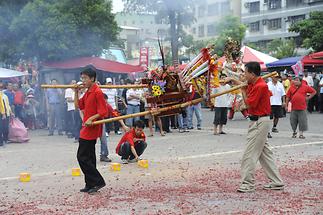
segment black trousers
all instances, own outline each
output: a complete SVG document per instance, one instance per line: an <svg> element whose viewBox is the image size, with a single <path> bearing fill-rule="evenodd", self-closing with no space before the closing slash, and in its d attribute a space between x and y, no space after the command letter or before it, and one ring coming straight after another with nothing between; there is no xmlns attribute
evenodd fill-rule
<svg viewBox="0 0 323 215"><path fill-rule="evenodd" d="M9 117L7 117L3 119L2 120L2 116L0 116L0 145L4 144L3 143L3 142L7 142L8 141L9 127Z"/></svg>
<svg viewBox="0 0 323 215"><path fill-rule="evenodd" d="M320 112L323 113L323 93L320 93L320 103L319 101L320 108Z"/></svg>
<svg viewBox="0 0 323 215"><path fill-rule="evenodd" d="M110 131L114 129L115 134L116 133L120 130L120 126L121 126L119 122L117 121L112 123L107 123L105 124L106 132L110 133Z"/></svg>
<svg viewBox="0 0 323 215"><path fill-rule="evenodd" d="M24 106L20 105L17 104L13 106L15 106L15 113L16 117L18 117L20 121L22 121L23 123L24 120L22 115L23 107Z"/></svg>
<svg viewBox="0 0 323 215"><path fill-rule="evenodd" d="M164 131L166 132L170 132L170 120L169 116L164 116L166 117L161 117L162 126Z"/></svg>
<svg viewBox="0 0 323 215"><path fill-rule="evenodd" d="M121 156L121 159L127 159L129 158L130 160L135 158L131 150L131 146L130 143L126 142L121 145L118 155ZM139 142L135 145L135 149L138 156L142 155L147 146L147 143L143 141L137 141Z"/></svg>
<svg viewBox="0 0 323 215"><path fill-rule="evenodd" d="M316 95L311 98L308 103L308 108L307 108L309 112L313 112L315 107L315 111L319 111L319 97L317 93Z"/></svg>
<svg viewBox="0 0 323 215"><path fill-rule="evenodd" d="M95 186L104 185L105 185L105 182L103 178L99 172L96 167L96 161L95 148L96 140L87 140L80 138L79 141L79 146L77 154L77 159L81 168L81 169L85 176L85 181L86 187L91 188Z"/></svg>

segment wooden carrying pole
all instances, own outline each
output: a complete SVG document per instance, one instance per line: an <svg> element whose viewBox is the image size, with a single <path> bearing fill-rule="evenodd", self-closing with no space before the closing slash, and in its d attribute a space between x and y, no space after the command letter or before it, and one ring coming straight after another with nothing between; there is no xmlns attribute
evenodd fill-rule
<svg viewBox="0 0 323 215"><path fill-rule="evenodd" d="M160 108L142 112L112 118L100 120L93 122L94 126L95 125L117 121L126 119L131 118L143 116L150 114L152 115L156 115L162 112L169 111L174 109L183 108L188 106L197 104L203 101L205 99L203 98L199 98L194 100L193 100L183 103L167 107ZM247 85L246 84L242 84L233 87L228 90L226 90L222 92L210 95L210 98L214 98L225 94L230 93L243 87ZM275 76L279 75L278 74L277 72L272 72L262 76L263 79Z"/></svg>
<svg viewBox="0 0 323 215"><path fill-rule="evenodd" d="M140 84L138 85L97 85L101 88L106 89L116 89L133 88L148 88L148 85L144 84ZM61 88L65 89L70 88L76 88L79 86L77 85L48 85L45 84L41 85L41 88Z"/></svg>

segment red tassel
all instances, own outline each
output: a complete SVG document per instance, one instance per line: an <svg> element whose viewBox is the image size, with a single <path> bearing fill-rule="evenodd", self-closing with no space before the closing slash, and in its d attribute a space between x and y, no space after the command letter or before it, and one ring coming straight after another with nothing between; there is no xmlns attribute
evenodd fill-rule
<svg viewBox="0 0 323 215"><path fill-rule="evenodd" d="M203 48L202 50L201 48L201 52L203 57L203 61L206 61L210 59L210 55L208 49L207 48Z"/></svg>

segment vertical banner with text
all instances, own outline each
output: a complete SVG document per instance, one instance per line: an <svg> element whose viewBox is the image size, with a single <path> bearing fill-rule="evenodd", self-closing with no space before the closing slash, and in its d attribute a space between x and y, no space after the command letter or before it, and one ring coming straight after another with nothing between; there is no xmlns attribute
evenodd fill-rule
<svg viewBox="0 0 323 215"><path fill-rule="evenodd" d="M149 64L149 48L147 47L142 47L141 49L140 47L140 52L139 65L143 67L147 68Z"/></svg>

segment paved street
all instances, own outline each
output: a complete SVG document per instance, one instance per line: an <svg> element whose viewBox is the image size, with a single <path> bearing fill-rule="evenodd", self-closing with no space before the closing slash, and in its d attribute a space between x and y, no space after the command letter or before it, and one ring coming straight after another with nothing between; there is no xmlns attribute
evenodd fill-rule
<svg viewBox="0 0 323 215"><path fill-rule="evenodd" d="M228 134L214 137L212 129L213 113L207 109L203 109L203 129L180 134L176 131L163 137L156 135L148 138L148 146L142 158L149 160L149 169L141 169L135 164L122 165L120 172L113 172L109 170L109 164L103 163L97 163L108 185L95 195L79 193L79 189L84 186L83 177L71 177L71 169L78 166L76 159L77 144L65 136L58 136L48 137L46 129L30 132L31 141L26 144L10 144L0 148L0 214L283 214L323 214L323 114L309 114L309 131L305 133L306 139L292 139L289 117L282 119L278 125L279 133L275 133L269 142L273 149L277 162L286 185L285 191L265 191L261 187L268 182L259 165L256 176L257 184L256 193L241 194L236 192L240 179L240 161L245 143L248 120L243 119L240 113L236 114L235 120L229 121L225 130ZM113 134L109 138L110 158L115 162L121 162L115 154L115 147L120 137ZM31 172L31 181L27 183L19 182L18 175L22 172ZM101 145L97 143L97 156Z"/></svg>

